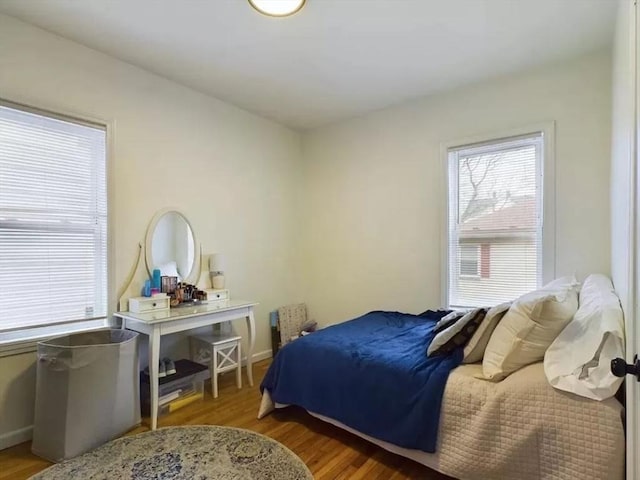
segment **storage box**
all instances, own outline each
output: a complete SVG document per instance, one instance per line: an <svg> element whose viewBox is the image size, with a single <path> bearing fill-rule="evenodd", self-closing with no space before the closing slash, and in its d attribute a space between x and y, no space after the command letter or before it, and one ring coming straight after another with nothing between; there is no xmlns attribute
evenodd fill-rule
<svg viewBox="0 0 640 480"><path fill-rule="evenodd" d="M206 366L184 359L175 361L176 373L159 379L159 396L158 415L161 416L176 410L194 401L204 398L204 381L210 378L210 374L209 370ZM145 416L150 414L150 383L148 374L142 372L140 377L141 381L141 402L142 412ZM170 397L173 392L179 392L176 396ZM165 396L165 402L161 401Z"/></svg>
<svg viewBox="0 0 640 480"><path fill-rule="evenodd" d="M140 423L138 364L138 333L127 330L107 329L73 334L38 342L35 414L32 448L34 454L55 462L63 461L81 454L117 437Z"/></svg>
<svg viewBox="0 0 640 480"><path fill-rule="evenodd" d="M141 313L162 310L168 310L170 307L170 298L164 294L163 296L143 297L136 297L129 299L129 312Z"/></svg>
<svg viewBox="0 0 640 480"><path fill-rule="evenodd" d="M175 399L158 406L158 416L162 416L175 411L194 402L202 400L204 397L204 384L202 380L198 382L194 382L194 386L195 390L186 393L182 393Z"/></svg>

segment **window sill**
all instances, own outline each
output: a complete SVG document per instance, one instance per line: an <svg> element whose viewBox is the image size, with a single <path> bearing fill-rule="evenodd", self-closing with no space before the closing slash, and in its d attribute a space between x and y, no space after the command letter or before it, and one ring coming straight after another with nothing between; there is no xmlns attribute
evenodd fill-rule
<svg viewBox="0 0 640 480"><path fill-rule="evenodd" d="M57 337L70 334L103 329L109 327L109 320L105 318L98 321L81 322L72 324L61 325L56 327L44 327L39 331L33 331L36 329L27 329L15 332L11 332L11 337L6 333L0 333L0 358L17 355L32 353L36 351L38 342Z"/></svg>

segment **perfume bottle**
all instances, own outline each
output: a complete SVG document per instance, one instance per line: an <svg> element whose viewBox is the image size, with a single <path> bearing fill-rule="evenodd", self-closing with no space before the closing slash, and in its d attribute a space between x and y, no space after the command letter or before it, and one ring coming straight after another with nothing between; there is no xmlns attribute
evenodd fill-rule
<svg viewBox="0 0 640 480"><path fill-rule="evenodd" d="M161 271L158 269L154 269L153 272L153 279L151 287L154 288L158 289L159 292L161 288Z"/></svg>
<svg viewBox="0 0 640 480"><path fill-rule="evenodd" d="M148 297L152 296L151 295L151 281L150 279L146 279L144 284L143 291L143 296Z"/></svg>

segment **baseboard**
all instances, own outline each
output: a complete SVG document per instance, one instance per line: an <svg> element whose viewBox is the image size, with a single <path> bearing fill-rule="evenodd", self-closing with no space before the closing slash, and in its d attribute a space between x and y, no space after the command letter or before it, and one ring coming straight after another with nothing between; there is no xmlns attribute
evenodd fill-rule
<svg viewBox="0 0 640 480"><path fill-rule="evenodd" d="M10 432L5 433L0 435L0 450L8 448L18 444L26 442L32 439L33 426L29 426Z"/></svg>
<svg viewBox="0 0 640 480"><path fill-rule="evenodd" d="M265 351L254 353L252 356L252 363L267 359L272 357L272 350L265 350ZM243 365L246 365L246 357L243 357L242 362Z"/></svg>

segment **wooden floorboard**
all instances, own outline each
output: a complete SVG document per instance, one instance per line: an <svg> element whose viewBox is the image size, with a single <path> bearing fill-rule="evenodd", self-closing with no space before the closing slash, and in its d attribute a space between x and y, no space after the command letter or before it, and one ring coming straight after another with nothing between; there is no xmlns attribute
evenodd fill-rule
<svg viewBox="0 0 640 480"><path fill-rule="evenodd" d="M350 479L383 480L394 479L444 480L449 478L412 461L386 451L350 433L314 418L301 409L293 407L272 413L262 420L256 418L261 396L257 387L269 365L269 359L254 365L255 387L244 386L240 391L236 389L234 372L222 376L220 383L220 393L218 399L213 399L207 389L205 399L159 419L159 427L182 425L225 425L252 430L266 435L282 443L298 455L313 473L316 480ZM30 442L0 451L0 480L24 480L52 464L30 453ZM143 419L143 424L127 434L133 434L148 431L148 419Z"/></svg>

